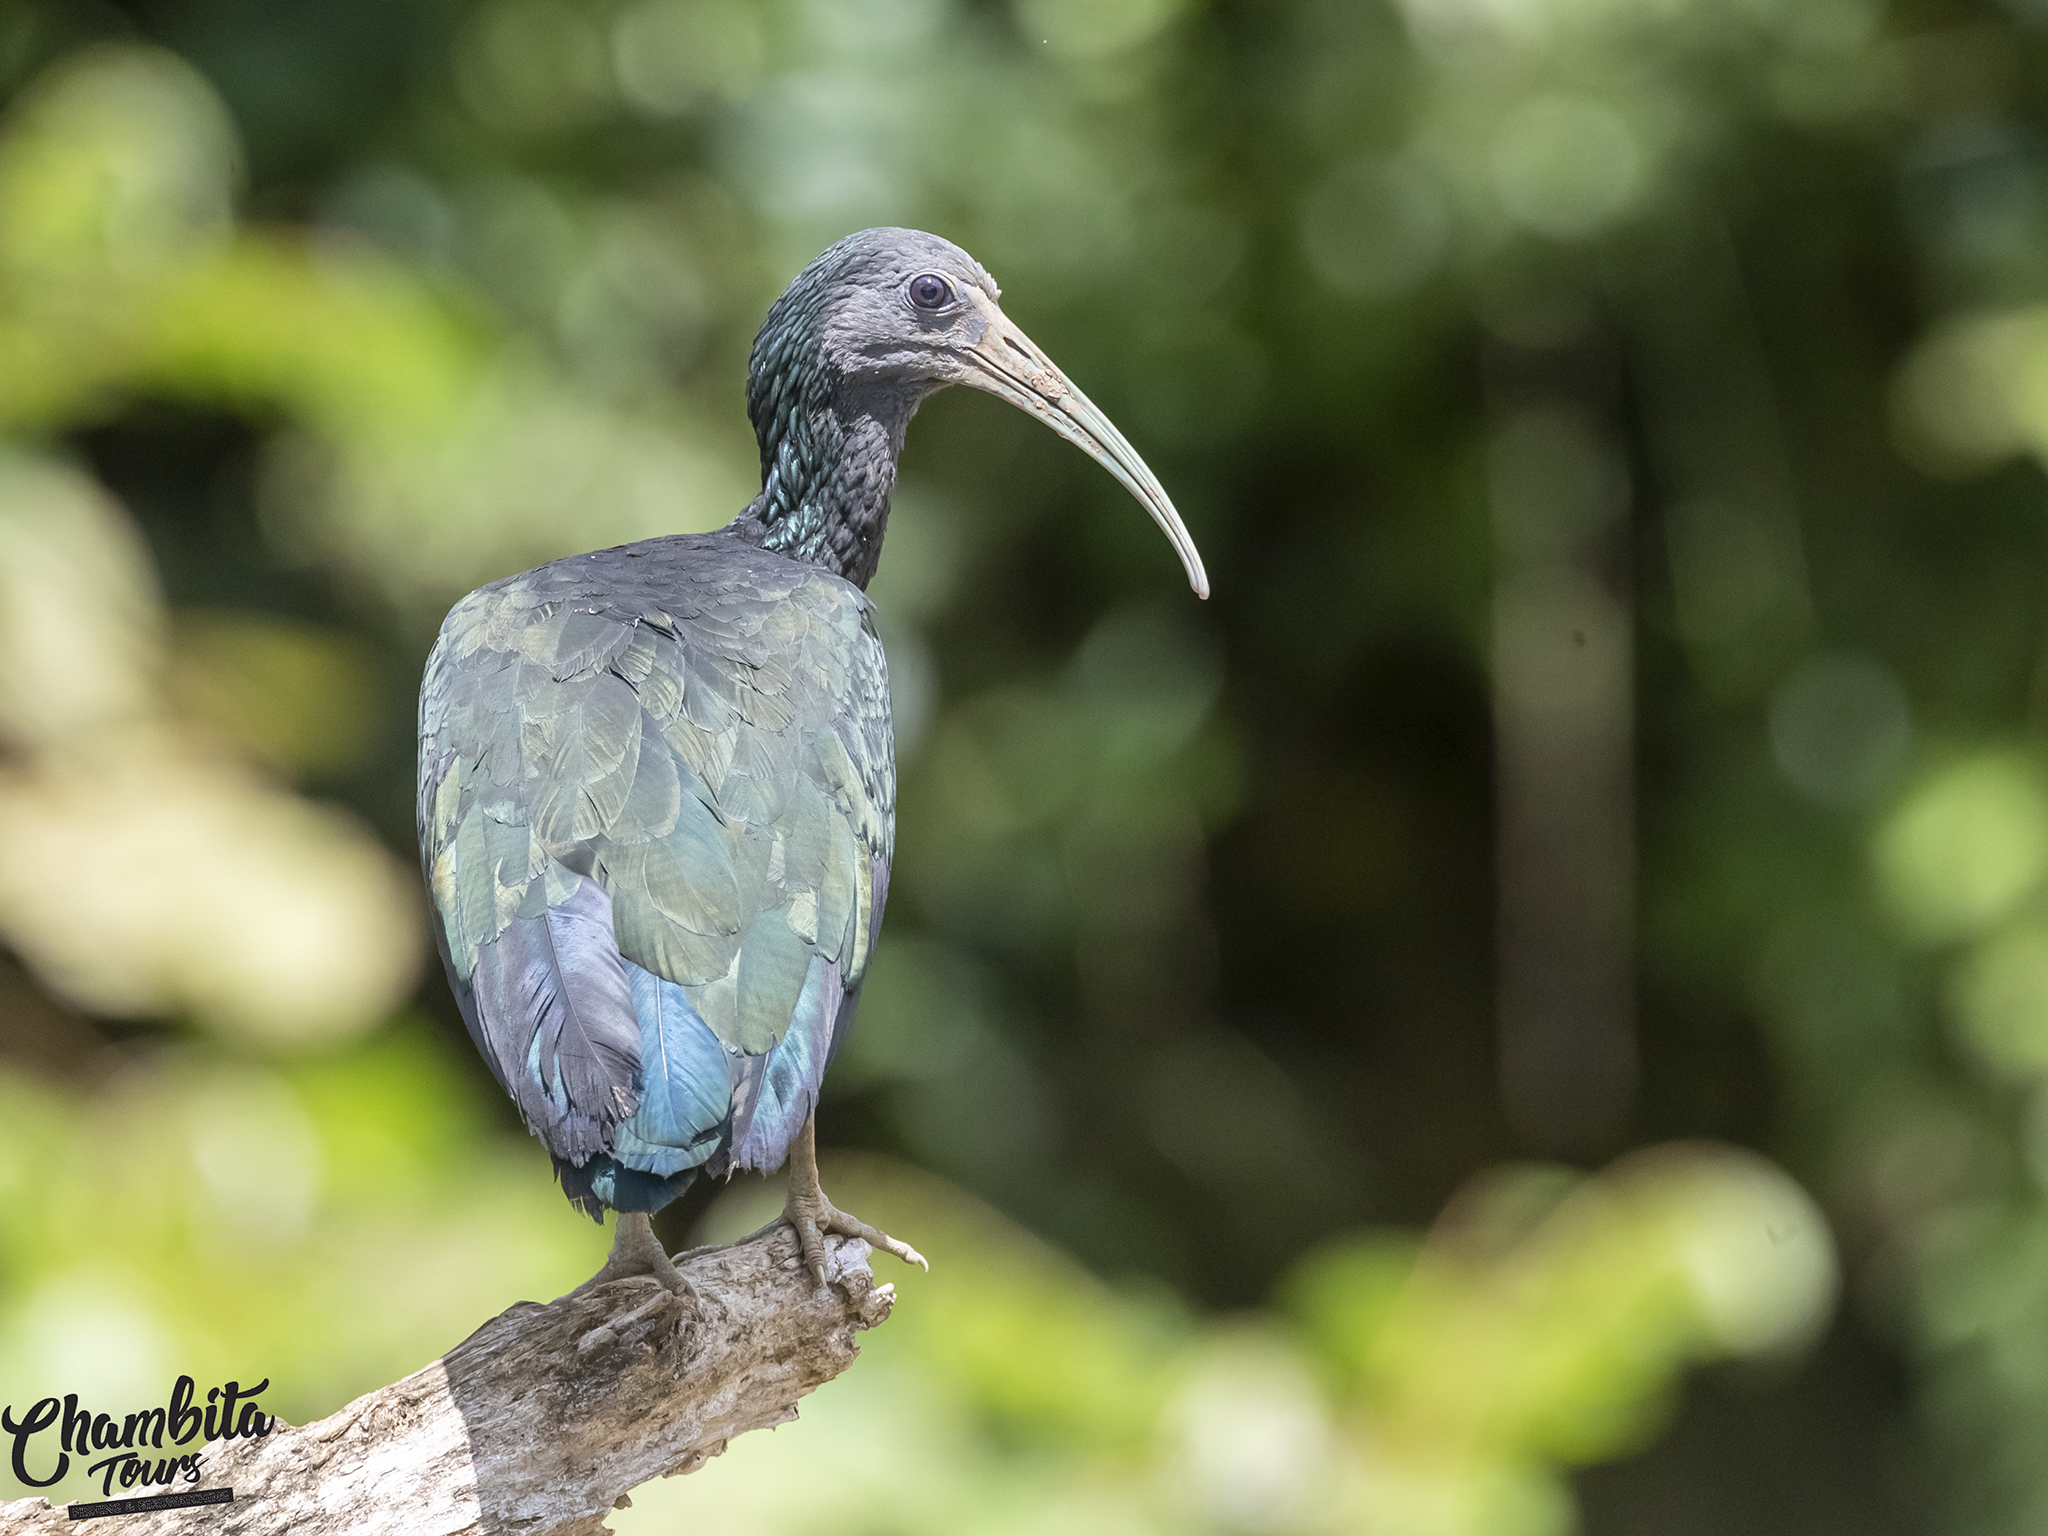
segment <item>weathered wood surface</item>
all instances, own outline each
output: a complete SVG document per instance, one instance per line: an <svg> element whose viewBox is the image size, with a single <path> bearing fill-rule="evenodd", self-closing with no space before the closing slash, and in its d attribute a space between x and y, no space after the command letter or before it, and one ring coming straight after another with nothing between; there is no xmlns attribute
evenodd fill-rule
<svg viewBox="0 0 2048 1536"><path fill-rule="evenodd" d="M792 1420L798 1399L852 1364L856 1334L887 1319L894 1287L874 1284L865 1242L829 1238L831 1287L822 1292L796 1263L795 1234L780 1226L736 1247L694 1253L678 1263L700 1295L701 1320L686 1322L676 1302L651 1279L625 1279L544 1305L519 1302L430 1365L312 1424L207 1446L201 1488L233 1487L233 1504L101 1518L81 1527L42 1497L0 1504L0 1536L82 1530L98 1536L381 1536L596 1536L623 1493L655 1477L695 1471L738 1434ZM615 1333L591 1338L609 1320Z"/></svg>

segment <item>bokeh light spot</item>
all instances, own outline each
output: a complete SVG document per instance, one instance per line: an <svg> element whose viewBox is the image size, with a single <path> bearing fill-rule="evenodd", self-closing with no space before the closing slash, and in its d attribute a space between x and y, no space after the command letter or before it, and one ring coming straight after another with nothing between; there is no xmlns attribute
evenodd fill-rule
<svg viewBox="0 0 2048 1536"><path fill-rule="evenodd" d="M1973 758L1939 772L1915 788L1882 825L1872 849L1881 893L1900 928L1919 942L1936 943L1969 936L1993 924L2037 886L2048 869L2048 797L2033 759L2014 753L1995 753Z"/></svg>
<svg viewBox="0 0 2048 1536"><path fill-rule="evenodd" d="M614 63L622 95L634 108L653 117L671 117L749 90L760 73L764 52L759 20L751 6L707 0L642 0L620 14L613 31Z"/></svg>
<svg viewBox="0 0 2048 1536"><path fill-rule="evenodd" d="M1910 706L1903 690L1887 669L1860 653L1837 651L1812 657L1781 684L1770 703L1769 726L1773 758L1784 775L1800 792L1821 805L1853 809L1871 803L1886 790L1904 762L1911 738Z"/></svg>
<svg viewBox="0 0 2048 1536"><path fill-rule="evenodd" d="M1496 135L1491 163L1494 187L1504 209L1514 220L1539 233L1561 240L1578 240L1598 232L1618 215L1638 189L1644 168L1641 148L1626 122L1611 107L1587 97L1561 94L1540 96L1510 113Z"/></svg>
<svg viewBox="0 0 2048 1536"><path fill-rule="evenodd" d="M1183 0L1016 0L1019 29L1063 57L1081 61L1105 59L1147 42L1172 22L1182 8Z"/></svg>
<svg viewBox="0 0 2048 1536"><path fill-rule="evenodd" d="M1949 997L1951 1016L1965 1042L1980 1059L2002 1075L2026 1079L2048 1073L2048 926L2036 920L2016 923L1987 937L1960 960L1950 980Z"/></svg>

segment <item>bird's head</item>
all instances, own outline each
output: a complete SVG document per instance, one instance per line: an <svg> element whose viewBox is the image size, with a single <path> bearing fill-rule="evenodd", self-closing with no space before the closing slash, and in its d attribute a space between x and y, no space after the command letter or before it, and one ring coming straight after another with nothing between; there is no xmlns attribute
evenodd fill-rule
<svg viewBox="0 0 2048 1536"><path fill-rule="evenodd" d="M998 285L970 254L940 237L907 228L874 228L849 236L830 248L801 273L772 308L755 344L749 386L750 413L763 436L777 416L793 407L802 374L835 391L877 392L906 401L906 415L924 395L948 385L964 384L995 395L1040 420L1093 457L1135 496L1171 541L1198 596L1208 597L1208 580L1194 542L1157 478L1114 425L1000 309Z"/></svg>

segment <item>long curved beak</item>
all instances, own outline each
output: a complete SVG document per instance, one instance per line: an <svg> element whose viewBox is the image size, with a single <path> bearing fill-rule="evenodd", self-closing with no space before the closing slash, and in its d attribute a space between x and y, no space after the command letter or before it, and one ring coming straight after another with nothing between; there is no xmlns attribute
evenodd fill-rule
<svg viewBox="0 0 2048 1536"><path fill-rule="evenodd" d="M958 354L963 368L953 381L986 391L1029 413L1100 463L1140 502L1173 545L1195 594L1205 600L1211 592L1202 560L1192 538L1160 482L1112 422L983 294L974 291L969 297L986 321L981 339Z"/></svg>

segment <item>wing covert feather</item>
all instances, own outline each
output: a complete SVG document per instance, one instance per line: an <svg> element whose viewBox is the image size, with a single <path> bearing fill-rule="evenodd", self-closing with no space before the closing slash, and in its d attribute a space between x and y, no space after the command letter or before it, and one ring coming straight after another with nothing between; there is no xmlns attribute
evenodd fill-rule
<svg viewBox="0 0 2048 1536"><path fill-rule="evenodd" d="M664 540L558 563L474 592L451 612L429 663L421 701L420 835L452 971L466 982L482 948L562 894L549 871L590 875L610 898L617 947L626 960L681 988L690 1009L737 1058L772 1052L800 1021L817 1044L840 1027L840 1008L815 995L829 964L836 997L856 991L873 945L893 847L894 775L885 665L865 595L831 574L712 535ZM827 1049L800 1052L811 1095Z"/></svg>

